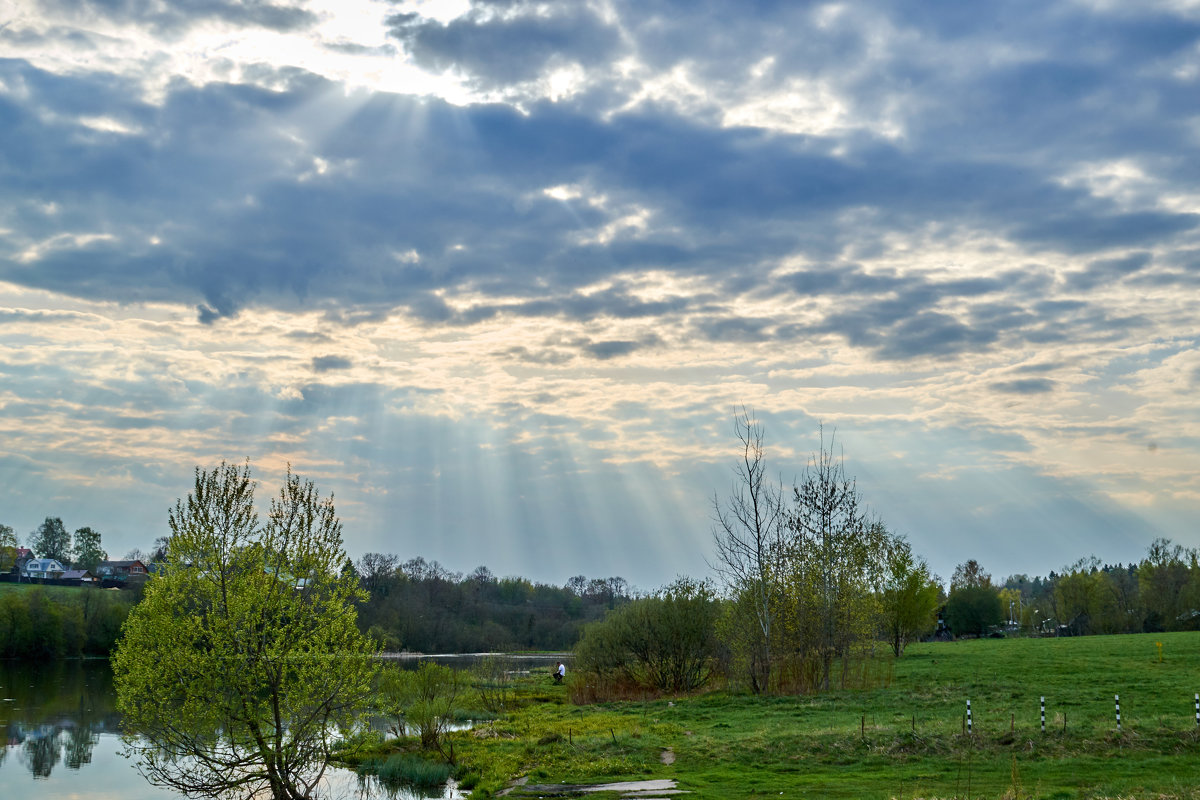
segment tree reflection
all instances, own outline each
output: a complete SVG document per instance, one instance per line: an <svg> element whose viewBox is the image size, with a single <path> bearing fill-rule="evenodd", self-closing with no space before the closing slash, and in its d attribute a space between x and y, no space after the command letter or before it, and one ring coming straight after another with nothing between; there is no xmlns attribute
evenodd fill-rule
<svg viewBox="0 0 1200 800"><path fill-rule="evenodd" d="M111 673L105 662L62 662L47 664L31 664L19 662L0 662L0 696L5 698L0 727L5 743L0 749L0 764L4 763L10 750L17 752L19 761L27 767L35 778L48 778L60 763L73 770L90 763L101 732L118 728L118 720L113 706Z"/></svg>
<svg viewBox="0 0 1200 800"><path fill-rule="evenodd" d="M46 778L50 776L54 767L60 759L61 748L58 741L59 735L58 730L52 733L28 736L23 745L23 751L26 763L35 777Z"/></svg>
<svg viewBox="0 0 1200 800"><path fill-rule="evenodd" d="M83 765L91 762L93 749L99 738L90 728L80 725L67 732L64 761L65 765L71 769L78 769Z"/></svg>

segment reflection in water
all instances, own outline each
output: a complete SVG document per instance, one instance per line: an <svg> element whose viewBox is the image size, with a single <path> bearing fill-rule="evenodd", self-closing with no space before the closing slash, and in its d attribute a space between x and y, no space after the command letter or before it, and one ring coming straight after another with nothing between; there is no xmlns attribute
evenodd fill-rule
<svg viewBox="0 0 1200 800"><path fill-rule="evenodd" d="M36 665L7 661L0 662L0 730L4 735L5 746L0 758L0 765L4 764L10 751L17 750L19 762L26 767L34 778L49 778L60 763L75 770L90 762L100 733L118 730L119 718L114 709L111 672L106 661L72 661Z"/></svg>
<svg viewBox="0 0 1200 800"><path fill-rule="evenodd" d="M148 784L122 756L120 716L116 711L111 668L106 660L74 660L48 663L0 661L0 733L4 737L0 752L0 797L4 800L41 800L74 796L110 800L179 800L179 794ZM385 785L373 776L359 776L350 770L330 769L322 788L322 796L335 800L411 800L463 798L467 796L452 783L440 792L425 793ZM547 658L517 657L509 660L513 670L548 671ZM474 659L444 657L436 659L461 668Z"/></svg>

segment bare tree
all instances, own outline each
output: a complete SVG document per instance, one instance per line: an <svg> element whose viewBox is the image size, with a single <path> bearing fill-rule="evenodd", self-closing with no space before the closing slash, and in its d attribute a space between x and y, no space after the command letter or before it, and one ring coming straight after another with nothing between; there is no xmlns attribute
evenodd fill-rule
<svg viewBox="0 0 1200 800"><path fill-rule="evenodd" d="M767 475L764 447L764 429L752 413L744 407L734 420L735 434L741 446L741 456L734 469L734 482L725 501L713 494L713 532L716 554L715 563L710 564L736 601L748 604L757 628L757 641L752 643L749 654L751 685L755 692L766 691L770 684L777 564L781 551L784 517L781 504L782 484L774 484Z"/></svg>

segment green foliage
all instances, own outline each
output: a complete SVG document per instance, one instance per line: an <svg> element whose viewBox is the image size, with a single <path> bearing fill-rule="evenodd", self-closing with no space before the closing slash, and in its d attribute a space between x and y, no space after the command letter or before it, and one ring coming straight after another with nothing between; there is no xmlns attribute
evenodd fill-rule
<svg viewBox="0 0 1200 800"><path fill-rule="evenodd" d="M902 655L906 646L933 631L936 624L936 614L940 599L940 587L933 579L924 560L914 556L907 541L897 537L887 558L887 568L881 599L881 626L883 635L897 657Z"/></svg>
<svg viewBox="0 0 1200 800"><path fill-rule="evenodd" d="M727 502L715 501L717 570L725 584L731 604L720 627L735 675L745 676L752 691L804 692L826 690L834 684L834 664L841 665L838 683L845 687L853 671L849 667L855 655L867 648L882 626L880 586L884 579L885 561L896 542L883 524L868 513L854 479L846 475L841 456L835 456L836 438L821 436L821 444L790 493L790 503L767 481L762 426L745 410L734 420L743 455L735 468L735 484Z"/></svg>
<svg viewBox="0 0 1200 800"><path fill-rule="evenodd" d="M462 672L430 662L422 662L416 670L407 670L392 666L383 670L377 694L379 710L394 721L393 732L398 736L407 735L410 730L418 735L423 749L440 751L449 760L453 760L453 753L444 748L445 736L460 707L460 696L468 686L468 680Z"/></svg>
<svg viewBox="0 0 1200 800"><path fill-rule="evenodd" d="M55 517L46 517L42 524L30 535L29 548L40 558L56 560L65 565L71 561L71 535L66 529L61 518Z"/></svg>
<svg viewBox="0 0 1200 800"><path fill-rule="evenodd" d="M715 634L718 608L709 585L686 578L680 578L654 596L638 599L610 613L606 619L588 626L576 650L578 668L587 675L602 694L612 682L630 682L642 688L659 692L691 692L704 686L711 676L718 647Z"/></svg>
<svg viewBox="0 0 1200 800"><path fill-rule="evenodd" d="M76 530L74 535L73 562L76 568L81 569L92 570L100 563L108 559L108 555L101 545L101 533L89 527L83 527Z"/></svg>
<svg viewBox="0 0 1200 800"><path fill-rule="evenodd" d="M197 469L194 489L168 516L173 538L164 572L147 583L143 601L132 610L113 661L119 706L133 737L127 741L143 773L153 782L187 793L243 796L257 792L282 800L308 797L329 760L338 729L355 723L375 669L369 643L357 630L353 602L360 596L356 581L339 573L345 560L340 528L331 499L320 499L313 484L288 475L263 524L258 521L249 469L223 464L210 472Z"/></svg>
<svg viewBox="0 0 1200 800"><path fill-rule="evenodd" d="M15 566L19 543L13 528L4 524L0 524L0 573L10 572Z"/></svg>
<svg viewBox="0 0 1200 800"><path fill-rule="evenodd" d="M40 660L75 657L81 655L108 655L116 644L121 626L133 602L132 596L126 592L111 593L92 587L61 587L6 583L0 585L0 658L14 658Z"/></svg>
<svg viewBox="0 0 1200 800"><path fill-rule="evenodd" d="M1003 612L999 595L991 586L967 585L952 591L948 600L945 615L947 624L955 635L986 635L990 626L1001 624Z"/></svg>
<svg viewBox="0 0 1200 800"><path fill-rule="evenodd" d="M484 567L465 577L419 557L403 562L393 554L366 553L355 567L368 598L358 606L360 626L384 645L385 651L396 652L402 647L415 652L491 652L516 649L564 650L574 646L585 623L601 618L607 610L628 601L628 587L622 578L572 580L567 588L537 583L521 578L495 579Z"/></svg>

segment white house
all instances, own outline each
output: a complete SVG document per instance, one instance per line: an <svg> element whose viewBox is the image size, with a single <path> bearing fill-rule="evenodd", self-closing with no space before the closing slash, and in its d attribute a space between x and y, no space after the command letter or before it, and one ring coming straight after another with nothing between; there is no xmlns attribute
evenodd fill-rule
<svg viewBox="0 0 1200 800"><path fill-rule="evenodd" d="M58 561L53 559L30 559L25 563L22 575L27 578L56 578L66 571L64 566Z"/></svg>

